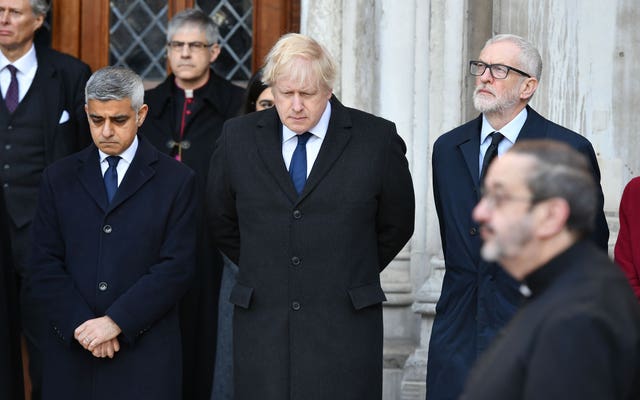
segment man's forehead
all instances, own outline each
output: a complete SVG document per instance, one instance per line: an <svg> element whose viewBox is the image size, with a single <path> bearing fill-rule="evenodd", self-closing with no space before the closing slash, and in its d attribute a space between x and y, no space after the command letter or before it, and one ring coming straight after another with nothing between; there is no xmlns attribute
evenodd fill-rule
<svg viewBox="0 0 640 400"><path fill-rule="evenodd" d="M205 32L198 27L197 25L190 24L186 24L177 29L172 38L175 39L176 37L187 36L205 36Z"/></svg>
<svg viewBox="0 0 640 400"><path fill-rule="evenodd" d="M93 99L89 99L87 104L90 114L121 115L128 115L134 111L131 106L131 99L109 100L104 101Z"/></svg>
<svg viewBox="0 0 640 400"><path fill-rule="evenodd" d="M503 188L508 189L527 188L526 179L527 174L534 165L535 161L532 157L526 155L511 153L506 153L492 162L489 168L485 182L486 186L490 188Z"/></svg>
<svg viewBox="0 0 640 400"><path fill-rule="evenodd" d="M493 64L499 63L506 64L513 63L519 52L519 48L513 43L509 41L500 41L498 42L492 43L483 48L479 56L481 61Z"/></svg>

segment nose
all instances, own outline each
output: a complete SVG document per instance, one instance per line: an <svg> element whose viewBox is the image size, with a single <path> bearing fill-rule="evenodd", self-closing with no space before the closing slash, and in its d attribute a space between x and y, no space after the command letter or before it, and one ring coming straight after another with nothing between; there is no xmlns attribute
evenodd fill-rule
<svg viewBox="0 0 640 400"><path fill-rule="evenodd" d="M478 77L481 82L489 82L493 80L494 79L492 75L491 74L490 68L487 67L483 73L483 74Z"/></svg>
<svg viewBox="0 0 640 400"><path fill-rule="evenodd" d="M188 43L183 43L185 44L181 47L180 52L182 58L186 58L190 57L190 49Z"/></svg>
<svg viewBox="0 0 640 400"><path fill-rule="evenodd" d="M104 123L102 128L102 132L101 133L103 137L108 138L112 137L114 134L114 130L113 132L112 126L109 120L107 119Z"/></svg>
<svg viewBox="0 0 640 400"><path fill-rule="evenodd" d="M10 10L6 9L2 11L0 11L0 23L5 24L7 24L9 21L9 11Z"/></svg>
<svg viewBox="0 0 640 400"><path fill-rule="evenodd" d="M297 94L297 93L293 95L292 104L292 108L295 112L299 112L303 110L304 106L302 98L299 94Z"/></svg>
<svg viewBox="0 0 640 400"><path fill-rule="evenodd" d="M474 208L472 213L472 217L474 221L481 224L487 221L491 211L487 199L483 197L479 202Z"/></svg>

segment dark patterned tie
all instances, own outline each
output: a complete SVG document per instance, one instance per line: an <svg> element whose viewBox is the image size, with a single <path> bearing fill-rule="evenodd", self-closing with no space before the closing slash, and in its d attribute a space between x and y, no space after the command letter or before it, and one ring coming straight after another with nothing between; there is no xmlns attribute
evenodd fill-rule
<svg viewBox="0 0 640 400"><path fill-rule="evenodd" d="M118 182L117 165L121 157L117 156L108 156L106 159L109 165L104 175L104 181L105 187L107 194L108 201L110 204L117 190L118 186Z"/></svg>
<svg viewBox="0 0 640 400"><path fill-rule="evenodd" d="M5 96L5 103L10 113L13 113L17 107L19 102L19 91L17 77L16 75L17 71L16 67L12 65L8 65L7 68L11 74L11 80Z"/></svg>
<svg viewBox="0 0 640 400"><path fill-rule="evenodd" d="M500 132L493 132L488 136L492 137L491 143L486 152L483 160L481 172L480 177L480 183L482 184L488 167L493 160L498 154L498 146L504 137Z"/></svg>
<svg viewBox="0 0 640 400"><path fill-rule="evenodd" d="M293 153L289 169L289 173L298 194L302 192L306 181L307 169L306 144L309 139L312 135L310 132L306 132L300 135L297 135L298 140L296 148Z"/></svg>

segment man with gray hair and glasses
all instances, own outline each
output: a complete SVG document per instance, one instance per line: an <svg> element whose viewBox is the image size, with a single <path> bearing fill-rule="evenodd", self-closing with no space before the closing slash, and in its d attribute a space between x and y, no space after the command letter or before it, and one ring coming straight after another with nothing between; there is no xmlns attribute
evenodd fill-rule
<svg viewBox="0 0 640 400"><path fill-rule="evenodd" d="M129 69L107 66L93 74L86 85L86 111L94 144L51 165L43 173L36 216L33 223L32 259L27 268L24 296L39 308L40 326L44 325L42 399L160 399L173 400L182 398L181 369L182 364L178 304L191 282L195 261L195 175L192 170L158 151L137 133L149 110L143 102L144 90L141 78Z"/></svg>
<svg viewBox="0 0 640 400"><path fill-rule="evenodd" d="M473 217L481 226L480 231L483 241L481 256L488 262L499 262L502 268L521 285L520 290L527 299L511 321L474 366L461 400L573 399L590 400L630 400L640 398L640 307L625 277L609 258L588 239L598 207L596 186L589 163L584 156L566 144L550 140L523 140L516 143L508 152L489 167L480 201L473 211Z"/></svg>
<svg viewBox="0 0 640 400"><path fill-rule="evenodd" d="M493 37L486 42L477 60L470 61L469 72L475 77L474 106L482 115L444 134L435 142L432 155L434 199L438 216L445 266L445 273L441 295L436 307L436 313L429 346L427 372L427 399L432 400L457 399L469 370L478 355L484 351L497 333L511 318L522 299L517 283L494 262L483 261L480 256L481 241L477 224L471 217L472 211L479 200L483 177L491 161L521 139L546 138L562 141L579 151L587 157L595 183L597 210L592 238L603 251L607 250L609 233L603 210L603 196L600 184L600 173L593 147L587 139L542 117L528 105L538 86L543 64L538 50L528 41L518 36L506 34Z"/></svg>
<svg viewBox="0 0 640 400"><path fill-rule="evenodd" d="M191 167L196 173L199 201L203 205L205 186L214 145L219 136L224 122L238 115L243 102L244 90L215 73L212 66L221 54L219 27L209 16L199 9L186 9L174 15L169 22L167 32L167 58L171 73L161 84L145 93L145 99L150 108L146 122L140 129L141 135L145 137L160 151ZM216 348L218 301L223 264L221 256L212 243L204 223L204 212L202 207L197 210L198 244L195 281L180 305L184 362L183 381L184 397L190 399L209 399L211 395Z"/></svg>

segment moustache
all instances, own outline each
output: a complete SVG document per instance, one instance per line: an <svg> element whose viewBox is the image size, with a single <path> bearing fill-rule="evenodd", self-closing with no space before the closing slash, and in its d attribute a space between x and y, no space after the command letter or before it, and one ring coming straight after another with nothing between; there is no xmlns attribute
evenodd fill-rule
<svg viewBox="0 0 640 400"><path fill-rule="evenodd" d="M481 85L476 87L474 91L474 95L477 95L481 90L486 91L495 96L496 95L495 90L491 87L485 84L483 84Z"/></svg>

